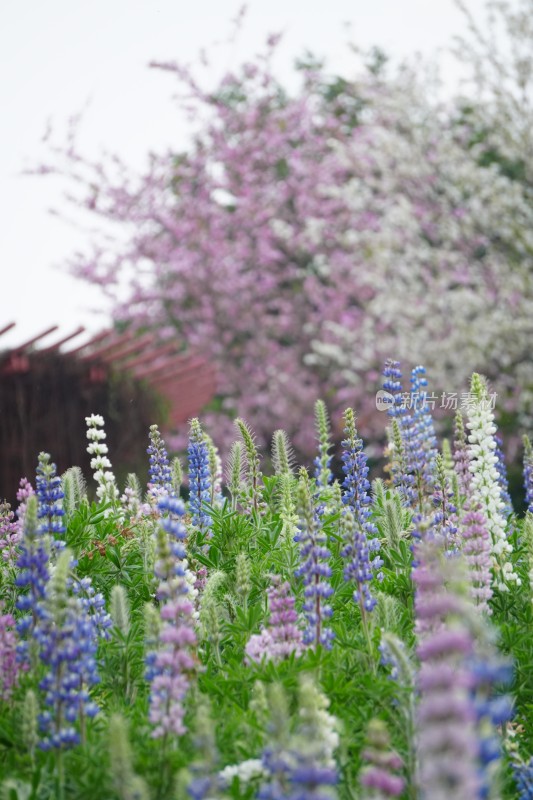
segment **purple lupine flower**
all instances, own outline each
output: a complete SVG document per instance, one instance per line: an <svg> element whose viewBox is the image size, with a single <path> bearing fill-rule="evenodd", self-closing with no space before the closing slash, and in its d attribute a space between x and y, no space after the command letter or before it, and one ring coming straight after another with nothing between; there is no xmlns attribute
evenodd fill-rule
<svg viewBox="0 0 533 800"><path fill-rule="evenodd" d="M533 449L528 436L524 435L523 439L524 447L523 472L525 495L525 501L529 512L533 513Z"/></svg>
<svg viewBox="0 0 533 800"><path fill-rule="evenodd" d="M208 529L211 524L211 517L205 507L211 501L211 479L209 463L209 450L198 419L194 417L190 424L190 434L188 446L189 474L189 506L192 524L203 530Z"/></svg>
<svg viewBox="0 0 533 800"><path fill-rule="evenodd" d="M34 490L30 482L24 477L20 480L16 498L17 496L18 506L16 512L19 528L22 536L24 528L24 519L26 511L27 503L28 498L34 494L35 494Z"/></svg>
<svg viewBox="0 0 533 800"><path fill-rule="evenodd" d="M0 557L3 562L7 564L13 564L16 559L16 555L17 545L21 538L21 531L10 504L3 501L0 505Z"/></svg>
<svg viewBox="0 0 533 800"><path fill-rule="evenodd" d="M470 595L478 609L490 615L492 612L488 604L493 594L492 588L491 563L491 541L485 517L480 510L476 511L469 510L460 522L461 529L462 549L468 568L468 573L470 588Z"/></svg>
<svg viewBox="0 0 533 800"><path fill-rule="evenodd" d="M403 762L399 755L391 749L390 737L384 723L379 720L371 720L367 735L367 745L362 754L362 759L366 764L361 773L360 782L361 786L371 791L363 793L364 800L384 800L391 797L397 797L402 794L405 786L404 778L394 773L403 768Z"/></svg>
<svg viewBox="0 0 533 800"><path fill-rule="evenodd" d="M184 559L185 553L183 545L176 540L174 532L169 536L164 526L169 524L168 519L164 519L157 533L157 556L154 573L160 579L157 596L161 606L161 619L163 623L158 636L158 648L147 656L147 677L151 684L149 720L155 726L151 736L157 738L168 734L181 735L187 731L183 721L185 712L184 701L191 682L190 674L196 666L193 650L197 641L193 623L194 604L190 596Z"/></svg>
<svg viewBox="0 0 533 800"><path fill-rule="evenodd" d="M298 657L304 650L302 633L297 625L298 615L295 609L295 600L291 592L290 585L287 581L281 582L278 576L273 576L272 581L273 585L268 589L269 609L270 613L267 627L259 634L251 635L245 649L246 656L252 661L259 662L263 659L277 661L287 658L293 653Z"/></svg>
<svg viewBox="0 0 533 800"><path fill-rule="evenodd" d="M300 564L294 575L303 578L305 599L303 608L308 624L304 637L304 644L321 644L328 648L332 646L333 632L323 624L332 615L332 609L326 602L333 592L329 579L331 575L331 568L328 562L330 552L325 545L326 537L321 528L321 521L312 503L307 472L302 468L298 485L298 499L300 523L294 540L300 543Z"/></svg>
<svg viewBox="0 0 533 800"><path fill-rule="evenodd" d="M417 748L419 767L419 787L423 795L434 800L449 800L451 786L456 800L469 800L479 797L480 781L478 770L478 743L476 731L476 714L472 693L474 679L467 660L474 655L474 637L462 618L465 602L459 594L450 589L449 580L455 568L454 557L443 558L444 543L438 536L417 546L418 565L413 571L413 580L416 586L415 601L416 627L418 639L417 653L420 660L420 667L416 679L419 702L417 712Z"/></svg>
<svg viewBox="0 0 533 800"><path fill-rule="evenodd" d="M62 505L64 495L61 484L61 479L56 473L56 465L50 461L49 453L40 452L38 459L38 465L36 473L36 495L38 499L38 508L39 530L41 534L50 534L53 549L60 550L66 545L62 539L55 539L56 535L65 533L66 529L63 522L64 511Z"/></svg>
<svg viewBox="0 0 533 800"><path fill-rule="evenodd" d="M162 496L174 494L172 479L172 473L165 443L159 431L158 425L150 425L149 433L150 445L147 449L150 464L149 471L148 494L151 499L155 502Z"/></svg>
<svg viewBox="0 0 533 800"><path fill-rule="evenodd" d="M504 504L503 513L507 518L513 511L512 502L510 497L507 473L504 454L502 449L503 441L500 435L497 432L494 437L496 445L493 453L497 460L495 465L498 475L498 482L500 487L501 497Z"/></svg>
<svg viewBox="0 0 533 800"><path fill-rule="evenodd" d="M79 597L70 595L68 590L69 574L72 558L69 550L64 550L59 557L52 576L47 584L35 633L40 659L48 670L39 685L44 694L44 700L47 710L39 716L39 721L43 736L40 746L45 750L53 748L66 749L79 743L81 739L75 724L83 717L91 717L98 713L98 706L90 699L89 688L99 681L96 664L96 645L94 627Z"/></svg>
<svg viewBox="0 0 533 800"><path fill-rule="evenodd" d="M17 640L16 633L14 629L15 621L11 614L0 614L0 702L7 702L10 700L13 690L17 686L19 671L19 666L17 662ZM3 607L0 604L0 613Z"/></svg>
<svg viewBox="0 0 533 800"><path fill-rule="evenodd" d="M344 580L355 582L356 586L353 597L355 602L359 604L362 614L373 609L376 603L370 592L369 583L373 576L373 571L381 566L384 562L377 556L370 558L370 552L376 552L380 546L376 527L369 519L371 515L371 499L368 493L370 486L367 476L369 471L362 441L357 435L353 410L349 408L344 412L346 438L342 442L343 452L342 457L344 474L342 502L345 507L343 530L344 545L341 554L345 561L344 572Z"/></svg>
<svg viewBox="0 0 533 800"><path fill-rule="evenodd" d="M49 554L46 537L39 533L37 520L38 498L34 495L28 498L26 511L24 519L24 532L16 567L19 571L14 582L19 588L28 590L23 594L18 594L17 607L20 611L29 613L19 618L17 625L17 630L20 636L28 640L20 643L18 650L20 659L24 664L29 662L28 644L33 638L33 633L37 624L41 610L41 602L45 594L45 590L49 577Z"/></svg>

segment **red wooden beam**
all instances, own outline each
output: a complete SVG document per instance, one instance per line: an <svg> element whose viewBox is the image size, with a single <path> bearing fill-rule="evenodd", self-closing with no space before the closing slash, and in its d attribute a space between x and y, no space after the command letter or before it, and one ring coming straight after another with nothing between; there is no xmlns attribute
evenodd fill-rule
<svg viewBox="0 0 533 800"><path fill-rule="evenodd" d="M57 342L45 348L40 348L38 352L41 353L45 353L53 351L58 349L62 345L66 342L78 336L86 330L84 326L79 326L76 330L61 339Z"/></svg>
<svg viewBox="0 0 533 800"><path fill-rule="evenodd" d="M13 352L19 353L25 350L33 344L58 329L58 325L54 325L39 334L35 336L31 339L18 346L13 348Z"/></svg>
<svg viewBox="0 0 533 800"><path fill-rule="evenodd" d="M17 324L14 322L10 322L12 323L7 324L4 328L0 329L0 336L12 329Z"/></svg>
<svg viewBox="0 0 533 800"><path fill-rule="evenodd" d="M145 364L148 361L152 362L164 355L176 349L176 342L169 342L152 350L149 350L135 358L127 360L121 367L126 370L131 370L138 366Z"/></svg>
<svg viewBox="0 0 533 800"><path fill-rule="evenodd" d="M68 351L67 352L68 355L73 355L95 344L112 335L114 331L106 330L97 334L86 342L79 346Z"/></svg>
<svg viewBox="0 0 533 800"><path fill-rule="evenodd" d="M103 356L102 355L102 360L107 363L116 363L121 361L129 355L138 353L142 348L143 352L145 347L153 342L156 334L148 333L137 338L131 343L123 347L116 351Z"/></svg>
<svg viewBox="0 0 533 800"><path fill-rule="evenodd" d="M82 361L100 360L102 356L110 352L125 343L130 341L136 334L132 331L128 331L122 334L117 334L113 340L101 347L86 354L84 354L79 358Z"/></svg>

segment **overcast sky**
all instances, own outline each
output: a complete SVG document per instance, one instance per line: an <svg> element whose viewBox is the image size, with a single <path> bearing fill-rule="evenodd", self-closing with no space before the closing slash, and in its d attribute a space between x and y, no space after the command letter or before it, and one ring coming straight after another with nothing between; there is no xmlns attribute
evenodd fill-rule
<svg viewBox="0 0 533 800"><path fill-rule="evenodd" d="M84 111L80 134L81 149L91 157L103 150L116 151L136 169L143 166L148 152L184 143L184 124L171 100L174 84L171 76L148 68L149 60L194 60L201 47L214 55L215 72L233 66L257 52L269 31L284 31L284 42L278 60L278 72L289 75L291 61L306 48L326 57L333 68L347 62L347 39L365 48L376 44L397 58L419 52L427 57L448 46L453 35L464 31L463 19L451 0L250 0L244 25L234 44L215 44L228 40L232 21L242 4L241 0L49 0L14 0L0 4L0 54L2 80L0 84L0 181L2 306L0 326L16 320L16 329L0 339L0 349L35 335L51 324L58 324L63 335L82 323L95 332L109 322L108 310L98 291L66 275L64 265L70 253L85 246L83 234L47 212L50 207L64 208L62 193L67 187L56 179L21 176L21 171L47 158L43 135L50 124L60 139L70 116ZM485 6L483 0L470 0L470 7L477 13ZM455 79L450 60L445 62L445 79Z"/></svg>

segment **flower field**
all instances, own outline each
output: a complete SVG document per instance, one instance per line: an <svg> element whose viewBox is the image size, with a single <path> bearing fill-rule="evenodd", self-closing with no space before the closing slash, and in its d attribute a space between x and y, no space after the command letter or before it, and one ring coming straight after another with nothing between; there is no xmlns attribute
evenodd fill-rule
<svg viewBox="0 0 533 800"><path fill-rule="evenodd" d="M330 423L324 402L315 401L315 460L310 470L295 467L290 440L282 429L273 434L271 454L259 452L252 429L242 417L235 420L235 441L225 462L199 419L191 420L186 462L170 457L156 424L148 432L149 482L144 488L132 473L124 487L117 487L101 415L86 418L93 481L90 487L76 465L59 477L51 453L38 455L36 474L20 480L17 509L0 505L0 798L8 800L88 799L155 800L233 798L237 800L348 800L395 797L422 800L533 797L533 451L525 436L524 482L529 509L523 519L513 513L486 378L474 372L465 408L456 412L451 440L437 440L426 393L425 369L416 366L406 382L396 361L385 362L383 390L388 399L386 465L383 476L372 481L354 410L344 411L341 476L333 476Z"/></svg>

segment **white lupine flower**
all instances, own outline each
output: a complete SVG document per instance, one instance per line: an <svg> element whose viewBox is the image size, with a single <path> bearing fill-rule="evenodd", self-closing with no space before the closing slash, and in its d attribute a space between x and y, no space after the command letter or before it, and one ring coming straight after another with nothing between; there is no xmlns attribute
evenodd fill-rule
<svg viewBox="0 0 533 800"><path fill-rule="evenodd" d="M108 448L102 441L106 436L105 431L99 429L105 424L102 415L92 415L86 418L86 422L88 426L87 437L91 441L87 448L87 452L93 456L90 463L91 467L94 471L94 479L98 485L96 493L99 500L111 502L112 506L116 505L119 498L119 494L114 474L109 470L112 466L111 462L107 456ZM109 515L113 512L109 508L105 513Z"/></svg>
<svg viewBox="0 0 533 800"><path fill-rule="evenodd" d="M494 418L488 398L487 388L484 379L474 372L471 393L474 400L467 405L467 427L470 432L468 439L469 443L470 470L472 474L471 488L473 504L479 504L487 520L487 528L491 537L492 566L495 574L496 585L502 590L507 590L510 582L522 583L511 564L506 558L512 551L512 546L507 537L504 513L504 505L498 480L497 459L494 452L496 448Z"/></svg>
<svg viewBox="0 0 533 800"><path fill-rule="evenodd" d="M268 775L260 759L249 759L238 764L226 766L219 774L219 776L226 786L230 785L234 777L238 777L241 784L246 785L256 778L265 779Z"/></svg>
<svg viewBox="0 0 533 800"><path fill-rule="evenodd" d="M87 426L94 426L103 427L104 423L104 418L100 415L93 414L85 419Z"/></svg>

